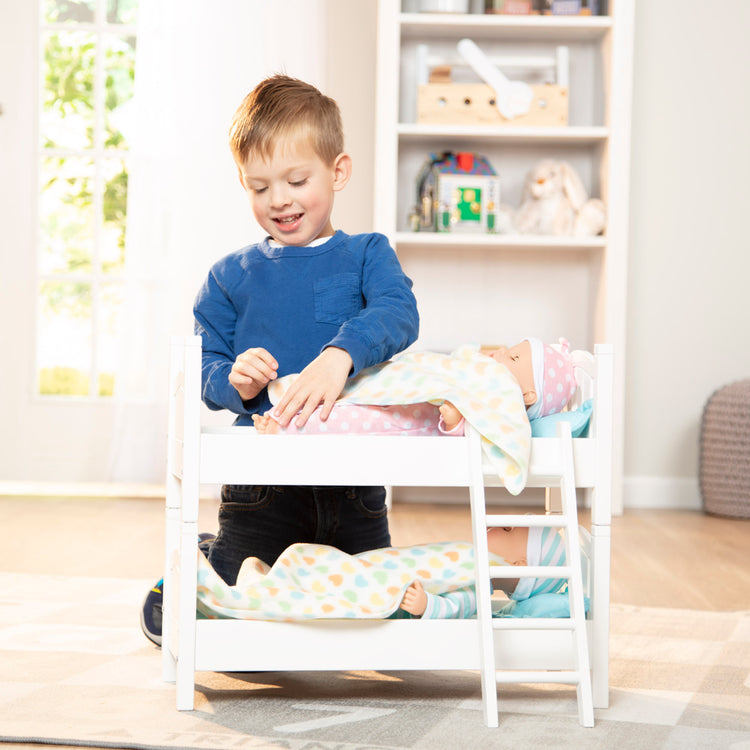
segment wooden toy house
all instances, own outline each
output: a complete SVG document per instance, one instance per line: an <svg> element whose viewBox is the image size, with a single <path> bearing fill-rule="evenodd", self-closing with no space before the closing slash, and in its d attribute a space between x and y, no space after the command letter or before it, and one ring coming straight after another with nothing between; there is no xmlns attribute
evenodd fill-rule
<svg viewBox="0 0 750 750"><path fill-rule="evenodd" d="M485 157L469 152L447 152L431 155L422 168L417 179L417 203L414 220L414 229L418 231L457 232L480 232L491 233L496 232L500 222L500 180L495 170Z"/></svg>

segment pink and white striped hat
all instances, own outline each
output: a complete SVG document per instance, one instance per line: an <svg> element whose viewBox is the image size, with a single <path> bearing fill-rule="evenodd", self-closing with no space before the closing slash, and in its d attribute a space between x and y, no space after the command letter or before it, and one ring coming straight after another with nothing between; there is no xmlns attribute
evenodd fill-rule
<svg viewBox="0 0 750 750"><path fill-rule="evenodd" d="M574 393L576 386L576 381L572 362L569 353L569 342L563 338L559 339L559 346L555 347L545 344L538 339L528 338L531 348L535 390L537 394L537 400L527 411L529 419L535 419L562 411Z"/></svg>

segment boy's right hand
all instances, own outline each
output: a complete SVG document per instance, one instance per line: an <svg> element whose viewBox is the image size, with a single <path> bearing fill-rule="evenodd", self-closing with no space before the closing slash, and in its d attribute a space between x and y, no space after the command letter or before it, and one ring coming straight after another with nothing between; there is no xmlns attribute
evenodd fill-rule
<svg viewBox="0 0 750 750"><path fill-rule="evenodd" d="M266 387L269 382L277 377L278 364L274 357L265 349L259 347L249 349L238 356L233 365L228 378L230 383L238 392L243 401L250 400L259 394L262 389Z"/></svg>

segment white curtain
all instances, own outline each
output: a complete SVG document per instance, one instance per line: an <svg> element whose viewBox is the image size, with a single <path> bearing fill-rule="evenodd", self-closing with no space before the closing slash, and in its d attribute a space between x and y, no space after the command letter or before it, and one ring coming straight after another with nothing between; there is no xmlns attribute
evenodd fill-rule
<svg viewBox="0 0 750 750"><path fill-rule="evenodd" d="M116 414L109 474L111 482L160 483L164 481L169 337L192 332L192 301L211 264L223 255L262 236L253 219L227 145L227 132L233 113L246 93L264 76L282 71L322 86L325 63L325 0L140 0L133 132L128 197L127 254L127 286L121 364L117 379ZM231 415L210 416L214 422L231 422Z"/></svg>

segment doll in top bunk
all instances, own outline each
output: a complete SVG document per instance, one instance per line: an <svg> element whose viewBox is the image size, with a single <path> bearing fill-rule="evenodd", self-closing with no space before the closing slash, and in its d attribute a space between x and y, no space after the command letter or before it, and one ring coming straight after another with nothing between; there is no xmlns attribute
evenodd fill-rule
<svg viewBox="0 0 750 750"><path fill-rule="evenodd" d="M338 400L325 422L321 417L322 408L316 409L302 428L295 427L293 420L286 428L280 425L272 408L264 414L253 415L254 427L259 434L349 434L426 436L443 435L464 435L464 417L458 407L448 400L436 404L433 399L408 403L397 399L392 403L383 404L381 396L381 403L375 404ZM528 338L509 348L505 346L479 349L480 355L485 355L506 368L513 381L518 385L527 416L530 420L561 412L565 407L575 391L576 383L567 340L561 338L559 347L555 348L535 338ZM377 367L372 375L384 376L390 363ZM369 378L372 374L365 369L352 380ZM448 361L448 368L455 363Z"/></svg>
<svg viewBox="0 0 750 750"><path fill-rule="evenodd" d="M556 528L522 527L506 528L496 527L488 530L487 538L490 557L501 557L504 564L515 566L563 566L566 562L563 532ZM524 578L514 579L496 579L495 583L508 597L509 601L494 612L496 616L569 616L569 605L566 593L567 578ZM472 585L441 594L427 592L419 580L414 580L406 590L399 610L390 618L453 619L469 619L477 614L476 590Z"/></svg>

